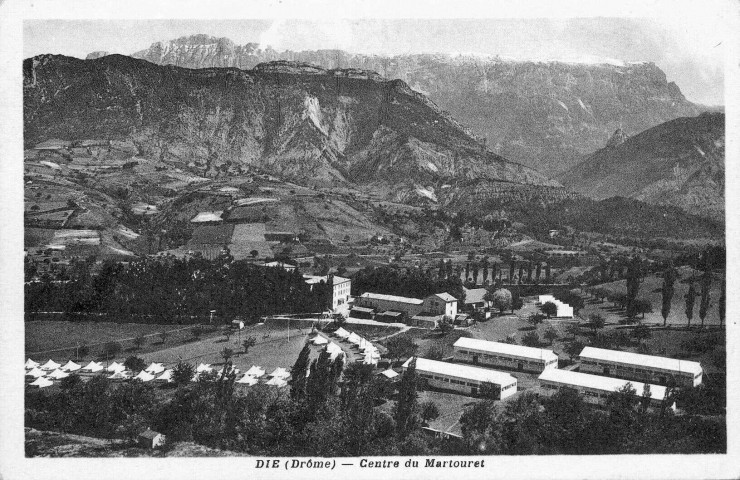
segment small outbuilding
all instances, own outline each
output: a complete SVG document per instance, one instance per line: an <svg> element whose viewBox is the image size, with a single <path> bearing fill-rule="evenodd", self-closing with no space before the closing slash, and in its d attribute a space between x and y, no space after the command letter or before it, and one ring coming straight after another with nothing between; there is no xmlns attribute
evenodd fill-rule
<svg viewBox="0 0 740 480"><path fill-rule="evenodd" d="M137 439L139 446L143 448L147 448L151 449L158 448L164 445L166 439L165 435L147 428L148 429L139 434Z"/></svg>

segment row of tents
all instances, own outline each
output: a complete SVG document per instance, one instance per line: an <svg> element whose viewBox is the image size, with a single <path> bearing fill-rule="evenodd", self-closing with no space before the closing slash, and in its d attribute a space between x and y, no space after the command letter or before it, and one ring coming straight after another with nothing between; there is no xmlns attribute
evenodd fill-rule
<svg viewBox="0 0 740 480"><path fill-rule="evenodd" d="M341 327L332 333L343 340L353 344L358 347L358 348L364 355L363 363L366 364L377 365L381 356L378 348L369 341L353 332L350 332Z"/></svg>
<svg viewBox="0 0 740 480"><path fill-rule="evenodd" d="M173 370L165 368L163 364L154 362L135 375L122 364L115 361L106 367L100 363L92 361L84 366L77 364L70 360L64 365L50 360L43 365L28 358L25 364L26 371L24 375L36 379L28 385L44 388L53 385L55 380L60 380L75 372L96 373L110 373L109 379L118 380L137 379L144 382L157 381L172 382ZM260 377L266 376L266 371L259 366L253 366L236 382L242 384L253 385L259 382ZM269 374L270 379L265 384L280 387L286 386L290 374L285 368L279 367ZM196 367L192 381L197 381L201 374L216 371L208 364L202 363ZM238 375L239 370L235 369Z"/></svg>

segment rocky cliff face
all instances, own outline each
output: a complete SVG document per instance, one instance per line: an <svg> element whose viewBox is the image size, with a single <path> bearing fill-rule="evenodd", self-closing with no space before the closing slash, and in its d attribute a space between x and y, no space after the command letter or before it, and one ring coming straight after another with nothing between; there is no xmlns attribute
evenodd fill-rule
<svg viewBox="0 0 740 480"><path fill-rule="evenodd" d="M725 140L724 113L705 113L696 117L676 119L649 129L618 144L614 144L601 149L561 176L563 183L577 191L597 199L619 196L630 197L651 203L678 206L689 212L719 219L724 219L724 172Z"/></svg>
<svg viewBox="0 0 740 480"><path fill-rule="evenodd" d="M665 74L653 63L613 64L585 64L554 62L508 61L493 57L435 55L421 54L390 56L362 55L333 50L286 52L259 49L257 44L236 45L228 39L196 35L167 42L160 42L132 55L152 62L190 68L231 67L250 69L262 62L280 60L307 62L325 68L353 68L375 71L387 78L399 78L413 89L424 94L467 126L498 154L552 175L566 170L602 145L620 124L628 136L675 118L700 114L700 108L686 100L675 83L667 81Z"/></svg>
<svg viewBox="0 0 740 480"><path fill-rule="evenodd" d="M48 139L102 138L133 141L140 155L162 160L203 175L214 177L260 170L305 184L365 184L394 185L393 194L432 198L441 186L474 179L556 187L560 184L527 167L509 161L489 151L436 105L398 79L390 81L373 72L354 69L326 70L306 63L280 62L257 65L253 70L217 69L192 70L154 64L129 57L113 55L86 61L60 56L44 55L24 61L24 113L25 143L29 146Z"/></svg>

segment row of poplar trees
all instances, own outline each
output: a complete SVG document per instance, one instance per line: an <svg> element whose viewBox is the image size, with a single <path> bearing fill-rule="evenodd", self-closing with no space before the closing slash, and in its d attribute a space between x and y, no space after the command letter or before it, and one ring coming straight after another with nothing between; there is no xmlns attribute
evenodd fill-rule
<svg viewBox="0 0 740 480"><path fill-rule="evenodd" d="M711 305L711 297L710 293L712 280L712 271L713 259L711 250L706 250L701 254L698 267L701 272L697 288L696 278L692 277L689 281L689 288L685 298L685 312L689 327L694 316L695 302L699 296L699 315L702 329ZM674 285L678 277L678 272L670 261L668 266L663 274L662 299L661 313L663 317L665 326L671 310L672 301L675 291ZM720 320L720 326L724 325L726 298L726 281L722 280L720 287L721 291L718 306L718 312ZM630 289L630 280L628 276L628 296Z"/></svg>

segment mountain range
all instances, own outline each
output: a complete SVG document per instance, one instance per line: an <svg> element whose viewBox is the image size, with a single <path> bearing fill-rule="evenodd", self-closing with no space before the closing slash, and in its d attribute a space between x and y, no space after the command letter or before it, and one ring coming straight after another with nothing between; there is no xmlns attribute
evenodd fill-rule
<svg viewBox="0 0 740 480"><path fill-rule="evenodd" d="M606 62L598 64L507 60L492 56L431 54L379 55L354 54L338 50L294 51L279 52L271 48L261 49L256 42L238 46L228 39L199 34L158 43L131 55L157 64L196 68L227 67L251 69L260 63L281 60L309 63L325 69L355 68L374 71L390 79L401 79L412 89L422 93L466 126L495 153L553 176L568 170L588 155L602 147L615 129L620 128L628 135L633 135L664 122L680 117L695 116L706 108L688 101L675 83L668 81L664 72L653 63L622 63ZM106 52L94 52L89 58L98 58Z"/></svg>
<svg viewBox="0 0 740 480"><path fill-rule="evenodd" d="M725 153L725 118L723 113L704 113L696 117L679 118L646 130L629 138L619 129L605 146L559 177L564 185L593 198L602 199L618 195L638 199L649 203L678 206L688 212L720 219L724 219Z"/></svg>
<svg viewBox="0 0 740 480"><path fill-rule="evenodd" d="M112 55L92 60L80 60L64 56L45 55L24 61L24 114L25 142L27 147L49 139L98 138L133 141L141 157L154 158L210 178L254 171L267 172L304 185L366 185L387 193L389 198L406 202L435 200L454 185L463 185L499 182L558 189L561 185L533 169L510 161L490 151L455 120L401 80L387 80L375 73L354 69L326 70L312 65L282 61L257 65L254 69L214 68L195 70L155 64L126 56Z"/></svg>

